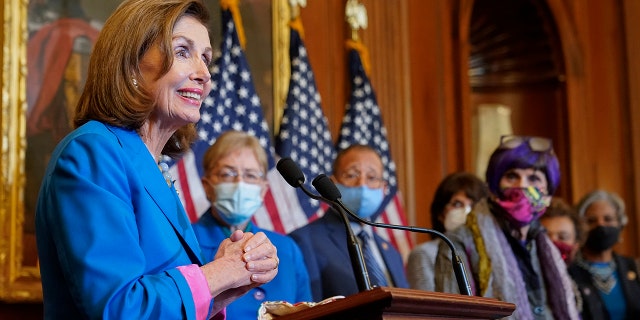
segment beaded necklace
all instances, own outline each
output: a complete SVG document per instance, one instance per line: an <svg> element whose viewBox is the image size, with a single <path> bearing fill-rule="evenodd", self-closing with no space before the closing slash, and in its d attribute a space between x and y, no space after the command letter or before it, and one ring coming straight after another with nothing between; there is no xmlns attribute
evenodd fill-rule
<svg viewBox="0 0 640 320"><path fill-rule="evenodd" d="M167 184L170 188L173 186L174 180L173 181L170 171L169 173L169 168L166 162L160 162L158 165Z"/></svg>
<svg viewBox="0 0 640 320"><path fill-rule="evenodd" d="M616 264L614 260L604 263L592 263L585 261L580 255L576 260L577 265L590 273L594 286L599 290L605 294L609 294L614 287L615 287L617 283L617 279L614 274L616 270Z"/></svg>

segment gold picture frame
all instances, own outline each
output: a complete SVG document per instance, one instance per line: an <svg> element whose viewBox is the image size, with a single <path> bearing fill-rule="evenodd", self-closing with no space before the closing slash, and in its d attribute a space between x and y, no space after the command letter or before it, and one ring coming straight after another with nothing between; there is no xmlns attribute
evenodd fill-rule
<svg viewBox="0 0 640 320"><path fill-rule="evenodd" d="M0 225L2 229L0 233L0 264L1 268L0 283L0 298L4 301L34 301L41 300L42 296L37 266L28 267L23 265L23 254L24 242L23 238L24 204L25 169L24 164L26 144L25 130L26 124L26 58L27 24L26 20L28 1L10 0L4 2L2 9L3 22L2 53L3 74L2 79L2 109L0 119L0 133L1 137L0 148L1 165L0 182L2 186L0 193Z"/></svg>
<svg viewBox="0 0 640 320"><path fill-rule="evenodd" d="M3 66L1 85L0 144L0 301L11 302L37 302L42 300L40 277L35 248L35 235L25 235L25 190L27 173L25 168L27 144L27 97L29 88L27 86L27 45L29 37L28 20L29 0L5 0L0 7L0 13L3 17L2 36L2 52L0 56ZM275 132L278 125L276 119L280 119L286 96L289 75L288 52L289 33L288 29L289 7L287 0L263 0L271 4L272 44L272 79L263 80L263 84L272 86L272 96L266 104L265 114Z"/></svg>

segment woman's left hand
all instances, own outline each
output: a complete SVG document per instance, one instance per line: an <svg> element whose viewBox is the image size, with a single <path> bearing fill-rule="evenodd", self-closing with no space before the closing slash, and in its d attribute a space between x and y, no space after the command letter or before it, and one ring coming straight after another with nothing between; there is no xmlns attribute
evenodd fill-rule
<svg viewBox="0 0 640 320"><path fill-rule="evenodd" d="M244 233L241 231L236 231L229 238L232 242L245 241L243 248L243 253L242 258L245 262L246 269L251 273L251 283L234 288L230 288L219 293L214 299L214 310L217 312L253 288L257 287L272 280L277 274L279 261L277 257L277 250L264 233L260 232L254 235L250 233Z"/></svg>
<svg viewBox="0 0 640 320"><path fill-rule="evenodd" d="M277 275L279 262L277 255L277 249L263 232L258 232L252 236L245 242L243 258L246 263L246 269L252 273L251 280L258 285L266 283L270 281ZM243 237L238 233L234 233L230 238L232 242L240 239ZM247 236L247 232L243 235Z"/></svg>

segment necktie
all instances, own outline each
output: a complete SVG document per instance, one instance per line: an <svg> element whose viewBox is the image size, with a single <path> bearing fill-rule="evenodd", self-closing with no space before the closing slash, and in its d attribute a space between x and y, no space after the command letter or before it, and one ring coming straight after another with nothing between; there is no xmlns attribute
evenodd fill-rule
<svg viewBox="0 0 640 320"><path fill-rule="evenodd" d="M371 285L374 286L387 286L386 278L382 270L376 260L370 247L369 242L370 237L368 233L363 230L357 235L360 239L365 262L369 277Z"/></svg>

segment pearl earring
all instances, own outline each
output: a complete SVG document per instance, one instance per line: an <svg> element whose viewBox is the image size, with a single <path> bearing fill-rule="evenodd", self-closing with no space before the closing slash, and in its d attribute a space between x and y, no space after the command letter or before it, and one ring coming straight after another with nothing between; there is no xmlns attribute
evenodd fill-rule
<svg viewBox="0 0 640 320"><path fill-rule="evenodd" d="M132 77L132 82L135 88L138 88L138 84L137 79L133 78Z"/></svg>

